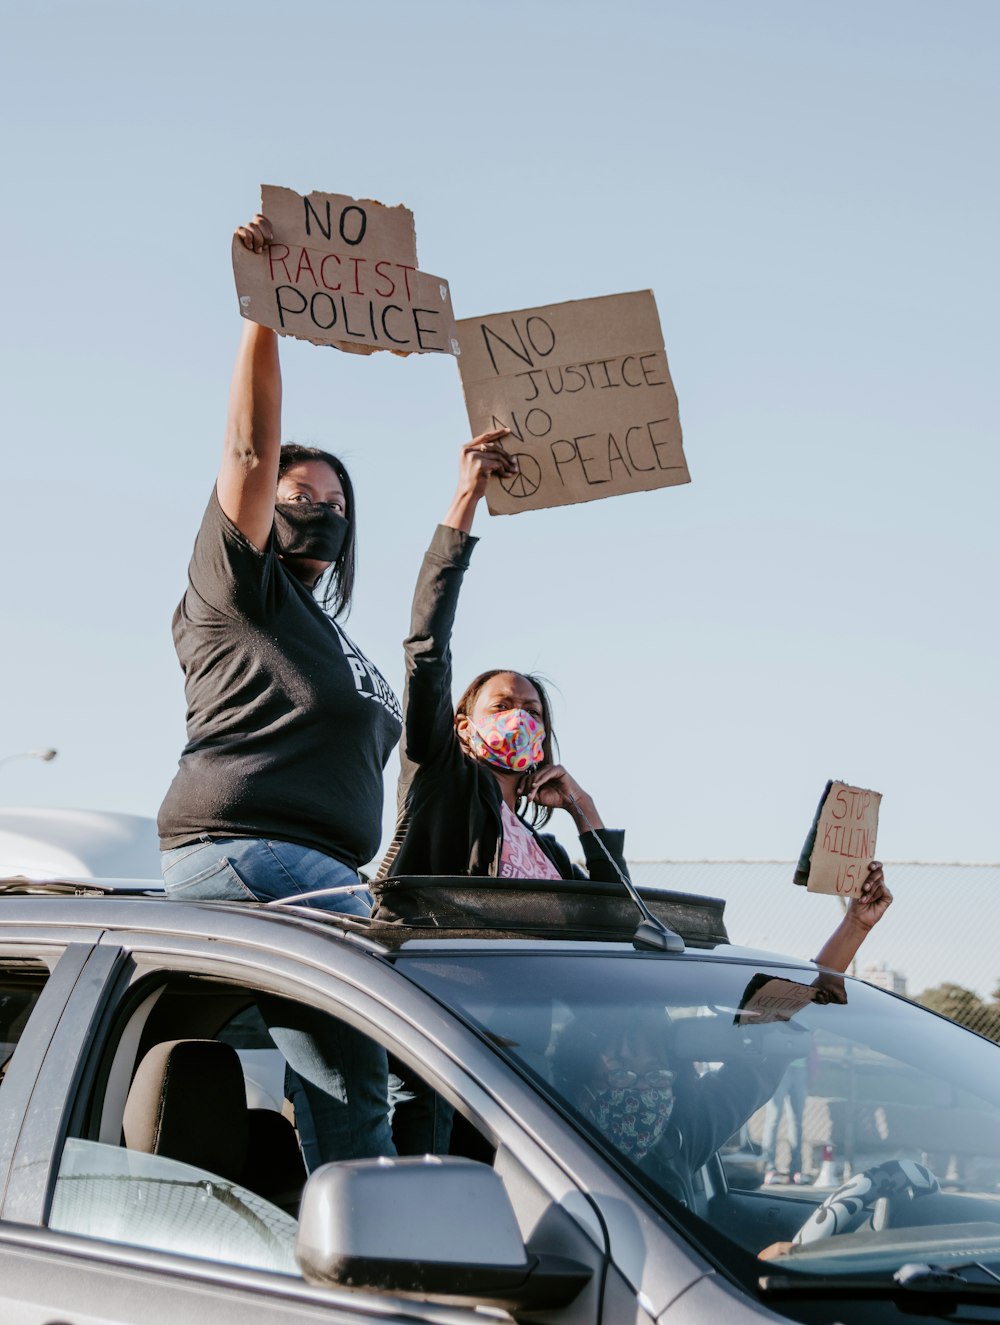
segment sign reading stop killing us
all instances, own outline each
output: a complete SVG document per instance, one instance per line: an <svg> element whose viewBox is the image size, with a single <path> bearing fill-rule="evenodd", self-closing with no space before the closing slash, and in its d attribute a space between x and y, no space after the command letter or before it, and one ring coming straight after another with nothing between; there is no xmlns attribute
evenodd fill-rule
<svg viewBox="0 0 1000 1325"><path fill-rule="evenodd" d="M459 366L473 435L504 426L512 431L505 445L518 458L519 473L506 479L493 478L486 492L490 514L510 514L689 482L675 395L652 291L641 291L460 320L458 324Z"/></svg>
<svg viewBox="0 0 1000 1325"><path fill-rule="evenodd" d="M858 896L870 862L875 856L881 793L832 781L827 783L795 872L794 882L806 885L808 891L845 896Z"/></svg>
<svg viewBox="0 0 1000 1325"><path fill-rule="evenodd" d="M403 355L414 353L460 353L447 281L418 271L413 213L403 207L388 207L372 201L315 192L304 197L287 188L263 185L261 212L272 224L275 240L260 255L247 250L236 236L233 241L233 266L241 315L283 334L365 355L384 349Z"/></svg>

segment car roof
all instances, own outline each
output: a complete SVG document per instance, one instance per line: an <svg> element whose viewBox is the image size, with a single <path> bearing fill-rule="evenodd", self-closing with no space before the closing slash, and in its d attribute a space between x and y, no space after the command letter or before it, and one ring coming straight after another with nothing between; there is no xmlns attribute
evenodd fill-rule
<svg viewBox="0 0 1000 1325"><path fill-rule="evenodd" d="M460 876L402 876L374 882L376 905L372 920L360 922L365 931L392 947L410 938L426 936L429 928L439 938L444 931L485 938L530 936L539 938L632 939L641 913L622 885L585 879L534 880ZM710 947L727 940L722 899L647 887L643 900L662 925L680 935L686 942ZM119 897L164 897L160 879L106 879L69 875L32 875L0 877L0 895ZM287 910L306 900L307 894L263 904L271 909Z"/></svg>
<svg viewBox="0 0 1000 1325"><path fill-rule="evenodd" d="M561 907L579 900L579 888L554 889L551 881L519 887L513 895L521 924L511 914L508 897L501 895L492 925L480 911L461 927L369 922L304 905L222 901L186 902L183 908L166 898L161 880L69 878L31 879L16 877L0 879L0 936L6 924L41 924L48 926L197 933L238 939L246 931L238 916L283 929L296 928L331 934L373 954L401 958L437 953L622 953L633 949L631 903L625 898L626 925L621 925L622 901L611 884L582 891L592 922L550 927L545 911L555 897ZM731 945L721 920L724 903L719 899L642 888L642 895L654 912L665 909L686 941L685 952L657 954L671 959L696 957L750 964L777 964L815 972L815 965L798 958ZM491 892L494 880L461 880L463 890L474 890L477 900ZM441 897L449 896L448 881L420 879L420 891L441 883ZM611 893L611 919L600 903L608 901Z"/></svg>

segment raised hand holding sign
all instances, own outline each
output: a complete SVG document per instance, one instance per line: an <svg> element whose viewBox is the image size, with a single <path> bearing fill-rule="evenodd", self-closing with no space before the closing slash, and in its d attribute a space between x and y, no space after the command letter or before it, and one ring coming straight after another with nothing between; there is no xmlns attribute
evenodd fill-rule
<svg viewBox="0 0 1000 1325"><path fill-rule="evenodd" d="M827 783L795 872L795 882L806 886L808 891L860 898L875 854L881 793L832 781Z"/></svg>
<svg viewBox="0 0 1000 1325"><path fill-rule="evenodd" d="M459 363L470 421L475 434L491 428L509 427L508 447L520 463L517 474L500 476L486 491L490 514L508 514L689 482L674 388L670 376L655 302L649 290L461 320L458 324Z"/></svg>
<svg viewBox="0 0 1000 1325"><path fill-rule="evenodd" d="M233 241L233 266L241 315L283 334L363 355L386 349L397 354L459 352L448 283L418 270L413 215L408 209L334 194L314 193L304 197L289 189L263 185L261 214L250 227L241 227Z"/></svg>

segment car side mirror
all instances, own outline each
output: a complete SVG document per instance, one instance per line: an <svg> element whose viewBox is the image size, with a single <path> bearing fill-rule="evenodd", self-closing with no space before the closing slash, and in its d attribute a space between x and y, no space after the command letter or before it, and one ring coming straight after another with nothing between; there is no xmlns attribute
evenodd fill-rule
<svg viewBox="0 0 1000 1325"><path fill-rule="evenodd" d="M304 1190L296 1247L298 1265L309 1284L473 1305L491 1305L513 1310L537 1310L568 1305L590 1279L590 1268L560 1257L531 1255L525 1247L508 1196L498 1175L487 1165L462 1158L428 1156L417 1158L355 1160L324 1165L311 1175Z"/></svg>

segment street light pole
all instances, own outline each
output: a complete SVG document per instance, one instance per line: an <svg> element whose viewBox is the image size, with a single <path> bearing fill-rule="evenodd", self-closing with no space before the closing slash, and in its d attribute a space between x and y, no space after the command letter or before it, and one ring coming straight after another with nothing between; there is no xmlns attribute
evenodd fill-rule
<svg viewBox="0 0 1000 1325"><path fill-rule="evenodd" d="M40 760L44 762L49 762L55 758L58 752L53 748L37 748L0 757L0 766L17 759L26 758L32 758Z"/></svg>

